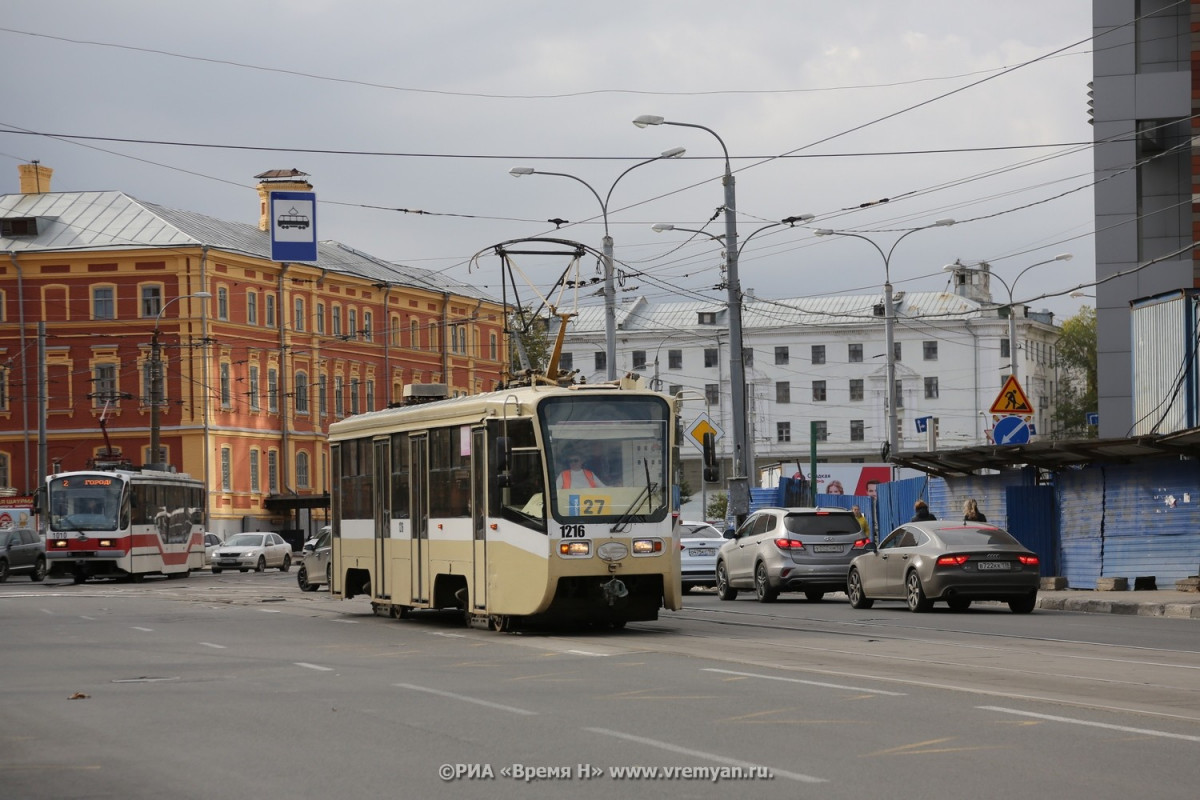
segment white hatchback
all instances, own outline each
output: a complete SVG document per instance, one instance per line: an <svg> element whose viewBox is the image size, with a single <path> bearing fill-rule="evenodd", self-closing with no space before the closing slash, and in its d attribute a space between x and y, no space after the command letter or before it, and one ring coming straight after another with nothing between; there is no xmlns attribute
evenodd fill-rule
<svg viewBox="0 0 1200 800"><path fill-rule="evenodd" d="M716 569L717 553L724 541L720 532L707 522L679 522L678 534L681 553L681 583L683 592L688 592L694 587L714 587L716 583Z"/></svg>

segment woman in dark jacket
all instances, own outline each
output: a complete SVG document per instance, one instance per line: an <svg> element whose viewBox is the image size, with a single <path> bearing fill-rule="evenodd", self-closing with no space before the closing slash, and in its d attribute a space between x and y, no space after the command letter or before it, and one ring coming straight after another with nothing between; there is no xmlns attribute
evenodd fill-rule
<svg viewBox="0 0 1200 800"><path fill-rule="evenodd" d="M987 518L978 508L976 500L969 498L964 502L964 515L963 519L964 523L971 522L987 522Z"/></svg>
<svg viewBox="0 0 1200 800"><path fill-rule="evenodd" d="M930 511L927 504L924 500L917 500L914 505L914 512L911 522L930 521L938 519Z"/></svg>

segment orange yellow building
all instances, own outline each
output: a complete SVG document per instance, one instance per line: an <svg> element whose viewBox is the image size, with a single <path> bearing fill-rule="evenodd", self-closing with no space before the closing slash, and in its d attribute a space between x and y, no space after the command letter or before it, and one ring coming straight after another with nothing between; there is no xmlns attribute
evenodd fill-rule
<svg viewBox="0 0 1200 800"><path fill-rule="evenodd" d="M110 447L135 466L158 462L205 479L209 490L209 528L223 535L243 530L310 530L327 516L330 471L324 434L330 421L400 402L405 384L443 383L451 395L491 390L503 379L507 355L502 304L472 287L430 272L383 261L334 241L319 241L317 263L272 262L266 215L270 191L312 191L303 173L288 171L259 175L259 225L230 222L137 200L121 192L51 192L52 170L37 163L20 166L20 193L0 195L0 485L24 494L34 491L44 471L83 469ZM156 365L161 364L162 400L153 414ZM159 432L160 457L152 457L152 430Z"/></svg>

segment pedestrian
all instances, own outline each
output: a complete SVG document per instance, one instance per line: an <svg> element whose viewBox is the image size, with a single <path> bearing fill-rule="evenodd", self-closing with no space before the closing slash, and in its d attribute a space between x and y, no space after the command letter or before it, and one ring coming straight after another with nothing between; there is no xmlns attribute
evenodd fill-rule
<svg viewBox="0 0 1200 800"><path fill-rule="evenodd" d="M869 525L865 516L858 505L853 505L851 509L860 527L862 533L869 538Z"/></svg>
<svg viewBox="0 0 1200 800"><path fill-rule="evenodd" d="M979 509L976 500L972 498L968 498L964 503L963 511L964 513L963 519L964 523L969 522L987 522L987 518Z"/></svg>
<svg viewBox="0 0 1200 800"><path fill-rule="evenodd" d="M926 502L919 499L914 503L914 514L911 520L912 522L931 521L938 519L930 511Z"/></svg>

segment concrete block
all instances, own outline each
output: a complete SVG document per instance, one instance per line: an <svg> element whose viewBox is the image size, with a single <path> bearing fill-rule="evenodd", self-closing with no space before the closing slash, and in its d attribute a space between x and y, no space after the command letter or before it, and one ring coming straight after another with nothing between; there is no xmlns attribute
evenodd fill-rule
<svg viewBox="0 0 1200 800"><path fill-rule="evenodd" d="M1097 580L1096 591L1128 591L1128 578L1124 577L1102 577Z"/></svg>
<svg viewBox="0 0 1200 800"><path fill-rule="evenodd" d="M1200 592L1200 576L1193 576L1186 578L1177 580L1175 587L1177 591L1192 592Z"/></svg>
<svg viewBox="0 0 1200 800"><path fill-rule="evenodd" d="M1156 576L1140 576L1134 578L1134 591L1153 591L1157 590L1156 581Z"/></svg>
<svg viewBox="0 0 1200 800"><path fill-rule="evenodd" d="M1057 577L1044 577L1040 579L1040 589L1046 591L1059 591L1068 589L1068 581L1066 577L1055 576Z"/></svg>

